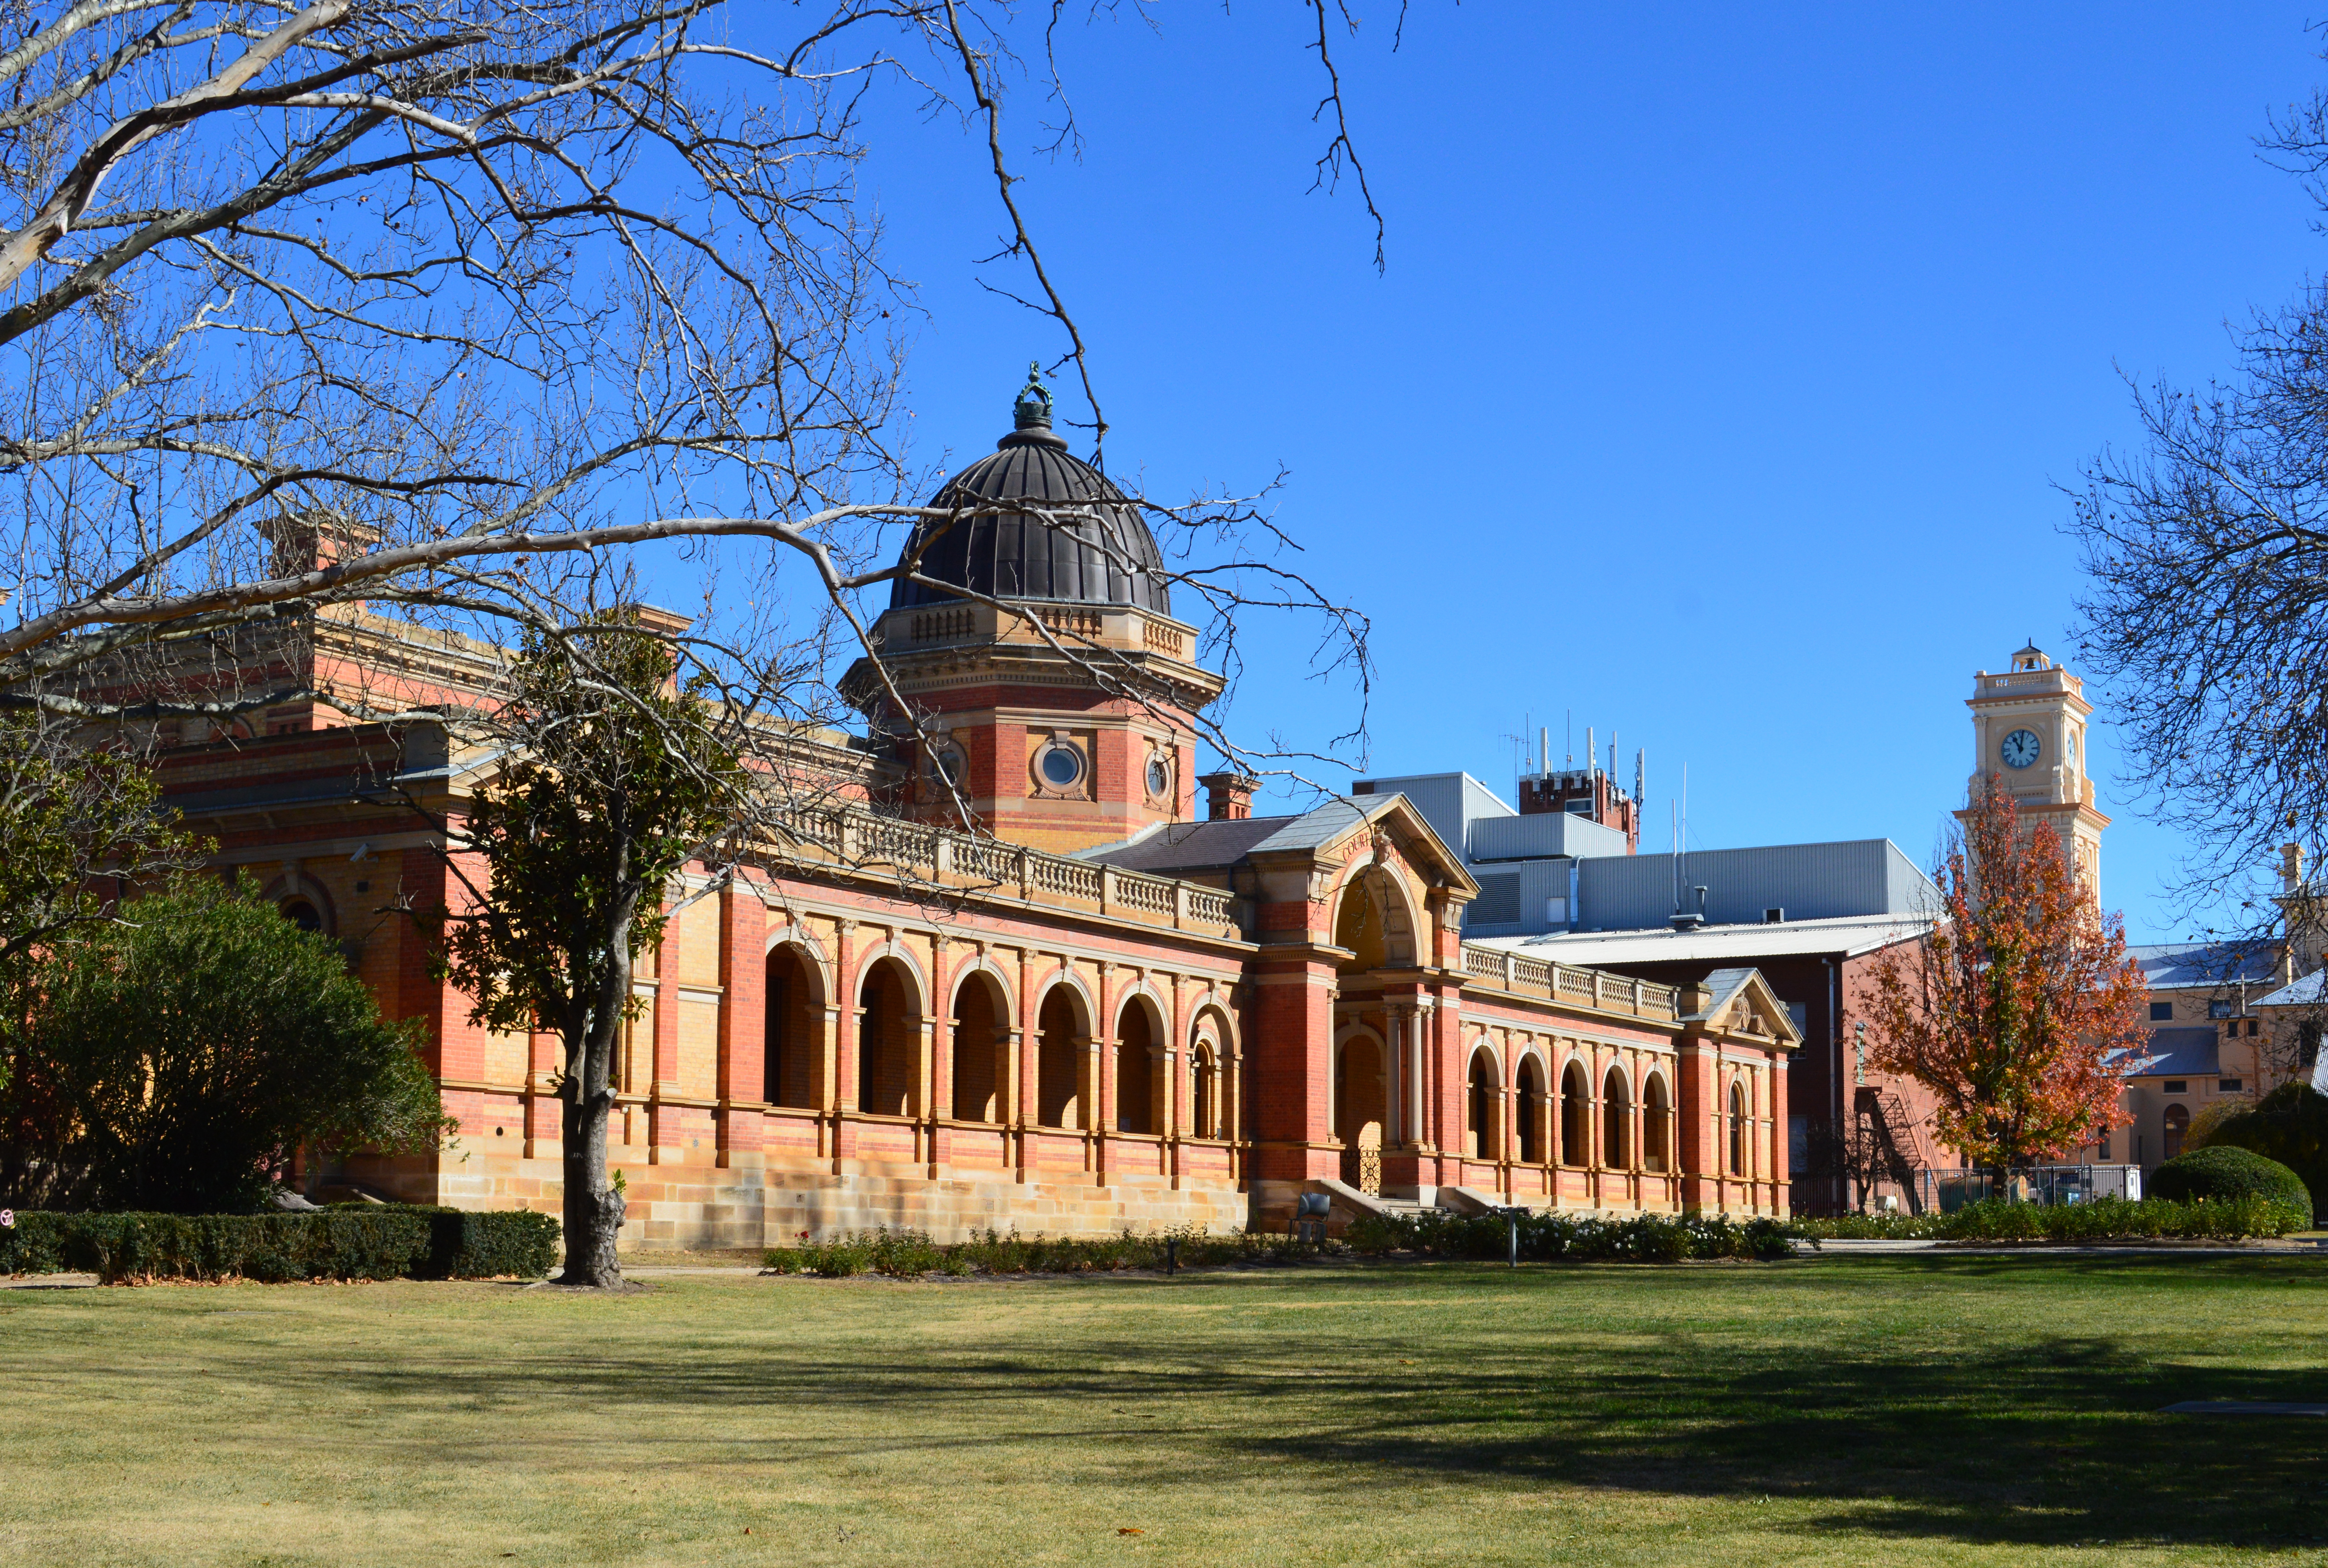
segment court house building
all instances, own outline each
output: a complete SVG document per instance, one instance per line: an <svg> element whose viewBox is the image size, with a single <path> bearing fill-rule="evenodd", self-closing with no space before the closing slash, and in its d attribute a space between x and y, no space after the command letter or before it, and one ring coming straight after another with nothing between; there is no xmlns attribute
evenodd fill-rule
<svg viewBox="0 0 2328 1568"><path fill-rule="evenodd" d="M630 1203L624 1244L751 1246L874 1225L1084 1235L1174 1225L1281 1225L1300 1193L1331 1194L1338 1224L1383 1205L1517 1206L1611 1213L1783 1214L1788 1187L1788 1063L1799 1040L1787 1008L1751 967L1672 985L1463 942L1464 911L1480 886L1403 794L1330 797L1294 815L1254 816L1251 780L1199 771L1194 719L1223 690L1172 605L1159 552L1136 510L1049 428L1047 400L1029 391L997 449L953 475L933 504L986 511L924 530L906 547L937 587L901 580L871 633L887 679L862 660L842 687L869 717L867 735L816 735L799 743L846 786L797 812L796 830L728 878L698 869L669 891L678 912L638 968L643 1010L621 1055L612 1144ZM168 798L294 917L333 934L391 1018L419 1018L456 1136L426 1159L343 1158L311 1173L311 1185L472 1207L559 1207L557 1042L483 1030L443 980L408 910L459 901L437 831L490 766L432 724L356 725L305 704L227 736L180 735L163 765ZM481 645L368 613L319 615L295 674L325 687L336 663L395 668L413 691L460 688L483 672Z"/></svg>

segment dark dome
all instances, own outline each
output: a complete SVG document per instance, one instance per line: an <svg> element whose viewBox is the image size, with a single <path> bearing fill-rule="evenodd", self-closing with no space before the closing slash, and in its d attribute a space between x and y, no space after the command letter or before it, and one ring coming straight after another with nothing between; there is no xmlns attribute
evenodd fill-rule
<svg viewBox="0 0 2328 1568"><path fill-rule="evenodd" d="M1131 605L1169 615L1160 550L1135 506L1104 507L1095 519L1054 524L1034 515L990 516L918 524L906 554L935 533L919 563L923 576L997 598L1102 605ZM1049 393L1032 377L1016 403L1018 427L998 443L998 450L953 475L928 504L934 507L1018 501L1069 505L1124 499L1104 475L1069 455L1066 442L1049 428ZM952 602L956 596L902 577L893 580L892 609Z"/></svg>

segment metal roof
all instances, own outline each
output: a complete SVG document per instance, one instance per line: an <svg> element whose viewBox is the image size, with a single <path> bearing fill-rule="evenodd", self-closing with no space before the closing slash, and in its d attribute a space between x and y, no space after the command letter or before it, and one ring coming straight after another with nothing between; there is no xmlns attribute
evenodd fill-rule
<svg viewBox="0 0 2328 1568"><path fill-rule="evenodd" d="M919 568L924 576L1000 599L1133 606L1169 615L1170 607L1161 553L1136 506L1101 506L1083 520L1053 521L1030 512L925 521L916 526L905 554L923 547ZM999 442L997 451L957 473L929 502L934 508L1018 502L1079 508L1125 497L1104 475L1068 454L1066 443L1042 420L1026 422ZM891 608L951 602L953 595L900 577L893 580Z"/></svg>
<svg viewBox="0 0 2328 1568"><path fill-rule="evenodd" d="M2261 940L2251 942L2179 943L2127 946L2127 954L2142 971L2149 989L2211 988L2239 983L2269 982L2276 978L2277 952L2270 942Z"/></svg>
<svg viewBox="0 0 2328 1568"><path fill-rule="evenodd" d="M2218 1032L2212 1027L2182 1027L2152 1029L2149 1047L2126 1072L2128 1077L2204 1077L2215 1075L2220 1068Z"/></svg>
<svg viewBox="0 0 2328 1568"><path fill-rule="evenodd" d="M2323 984L2328 984L2328 970L2323 970L2301 978L2255 1000L2253 1006L2307 1006L2318 1004L2323 999Z"/></svg>
<svg viewBox="0 0 2328 1568"><path fill-rule="evenodd" d="M1619 932L1560 933L1531 937L1486 937L1475 945L1517 948L1534 956L1582 966L1625 962L1711 962L1828 954L1854 956L1920 936L1931 928L1932 920L1918 915L1887 915L1816 920L1709 925L1681 933L1666 928Z"/></svg>

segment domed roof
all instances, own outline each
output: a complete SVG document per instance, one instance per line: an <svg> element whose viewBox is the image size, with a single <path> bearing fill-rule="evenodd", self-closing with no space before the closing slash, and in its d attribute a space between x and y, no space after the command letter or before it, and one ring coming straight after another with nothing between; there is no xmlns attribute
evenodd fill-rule
<svg viewBox="0 0 2328 1568"><path fill-rule="evenodd" d="M1122 505L1099 508L1095 517L1054 522L1032 514L991 515L918 524L906 554L929 541L919 563L922 576L996 598L1098 605L1131 605L1169 615L1161 553L1136 507ZM929 502L933 508L1014 502L1079 506L1125 498L1103 474L1069 455L1066 441L1051 431L1051 398L1035 372L1015 403L1016 427L993 453L955 474ZM902 577L893 580L892 609L951 602L956 596Z"/></svg>

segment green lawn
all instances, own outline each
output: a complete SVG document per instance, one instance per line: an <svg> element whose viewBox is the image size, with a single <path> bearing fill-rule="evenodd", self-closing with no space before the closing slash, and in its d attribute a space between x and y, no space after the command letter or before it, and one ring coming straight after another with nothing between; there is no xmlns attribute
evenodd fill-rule
<svg viewBox="0 0 2328 1568"><path fill-rule="evenodd" d="M2328 1259L2263 1258L2000 1259L1908 1255L1669 1268L1339 1265L1165 1279L937 1283L687 1276L632 1297L580 1299L477 1283L0 1291L0 1562L80 1564L1034 1563L2048 1563L2328 1561L2328 1417L2164 1417L2155 1407L2189 1397L2328 1401Z"/></svg>

